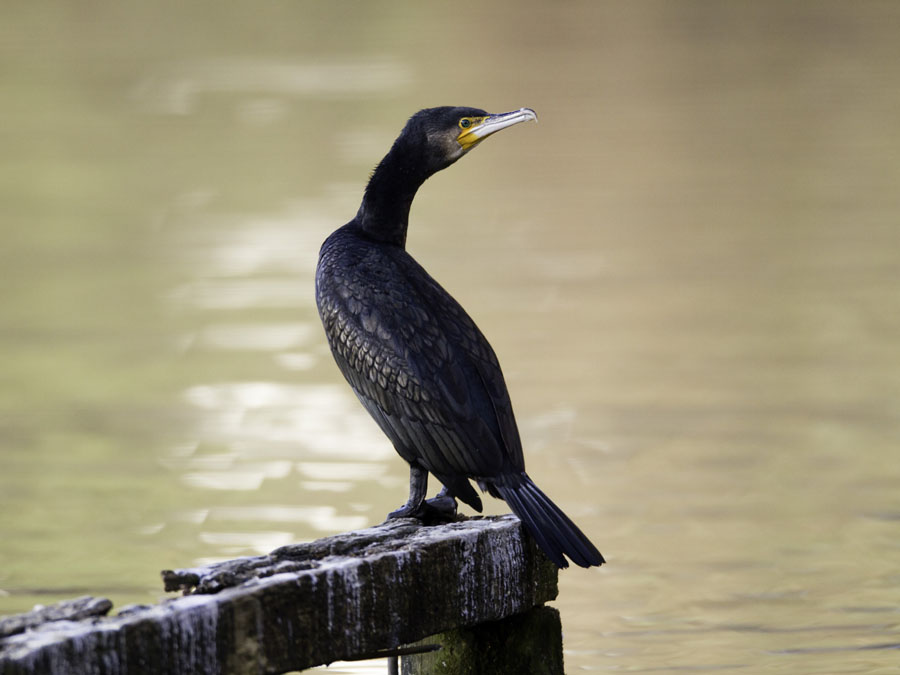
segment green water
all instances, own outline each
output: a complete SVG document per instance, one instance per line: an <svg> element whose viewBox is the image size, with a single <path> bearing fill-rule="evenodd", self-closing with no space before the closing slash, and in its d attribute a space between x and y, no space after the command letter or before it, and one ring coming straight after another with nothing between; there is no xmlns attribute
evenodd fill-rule
<svg viewBox="0 0 900 675"><path fill-rule="evenodd" d="M600 570L563 572L560 597L568 671L894 672L900 640L900 12L894 3L350 3L5 3L0 32L0 613L87 593L111 597L118 606L162 598L158 570L268 551L279 545L376 523L405 499L406 470L342 381L324 343L311 295L319 242L355 213L365 180L410 113L430 105L473 105L496 111L532 106L541 122L504 132L425 186L413 209L408 248L473 314L501 357L519 420L530 474L590 534L610 563Z"/></svg>

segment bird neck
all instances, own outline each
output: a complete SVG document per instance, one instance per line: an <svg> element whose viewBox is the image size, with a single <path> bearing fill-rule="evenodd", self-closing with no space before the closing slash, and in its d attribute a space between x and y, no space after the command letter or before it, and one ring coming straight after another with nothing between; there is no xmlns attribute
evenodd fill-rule
<svg viewBox="0 0 900 675"><path fill-rule="evenodd" d="M410 207L418 189L433 172L425 169L406 145L401 137L377 166L367 185L357 218L364 232L373 239L405 248Z"/></svg>

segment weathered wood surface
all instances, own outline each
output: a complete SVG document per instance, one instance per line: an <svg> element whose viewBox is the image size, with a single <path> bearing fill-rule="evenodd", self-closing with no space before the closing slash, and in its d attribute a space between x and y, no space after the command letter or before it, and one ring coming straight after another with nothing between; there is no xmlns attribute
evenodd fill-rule
<svg viewBox="0 0 900 675"><path fill-rule="evenodd" d="M0 617L0 638L20 633L49 622L68 620L75 621L86 618L106 615L112 607L112 602L105 598L96 598L88 596L64 601L48 606L39 606L30 612L6 617Z"/></svg>
<svg viewBox="0 0 900 675"><path fill-rule="evenodd" d="M46 673L106 675L147 674L279 673L372 654L448 630L512 616L557 597L557 570L537 549L514 516L469 519L430 528L406 519L301 545L283 547L266 556L239 559L202 568L163 572L167 590L183 590L190 595L166 600L159 605L128 607L116 616L49 623L0 639L0 675Z"/></svg>

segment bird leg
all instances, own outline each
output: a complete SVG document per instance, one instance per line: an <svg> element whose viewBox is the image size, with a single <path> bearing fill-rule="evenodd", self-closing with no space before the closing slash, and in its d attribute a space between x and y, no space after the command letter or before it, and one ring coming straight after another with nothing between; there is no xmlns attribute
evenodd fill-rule
<svg viewBox="0 0 900 675"><path fill-rule="evenodd" d="M403 506L389 513L386 519L404 518L409 517L418 519L428 524L455 520L457 509L457 501L450 493L447 487L443 487L436 497L426 501L425 496L427 491L428 473L426 469L410 464L410 494L407 503Z"/></svg>
<svg viewBox="0 0 900 675"><path fill-rule="evenodd" d="M428 473L426 469L410 464L410 491L407 503L401 507L389 513L387 517L388 520L397 518L412 517L416 518L421 517L423 510L423 506L427 489Z"/></svg>

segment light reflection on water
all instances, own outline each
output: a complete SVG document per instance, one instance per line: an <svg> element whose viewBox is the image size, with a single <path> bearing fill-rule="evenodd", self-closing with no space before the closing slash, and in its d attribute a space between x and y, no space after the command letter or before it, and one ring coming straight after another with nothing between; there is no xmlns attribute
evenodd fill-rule
<svg viewBox="0 0 900 675"><path fill-rule="evenodd" d="M291 372L315 370L326 354L317 316L303 322L293 318L311 312L312 294L308 282L315 264L319 241L312 233L322 229L321 205L294 203L278 215L215 215L210 210L216 196L205 193L186 194L168 218L179 226L171 230L179 255L191 274L167 297L178 312L190 314L195 327L177 341L186 359L218 352L240 358L240 353L255 353L270 360L271 380L217 381L193 384L183 392L184 401L192 408L196 438L177 444L160 463L177 475L185 488L213 493L246 492L265 498L284 493L285 503L218 506L214 501L193 521L201 547L216 554L200 556L194 563L248 554L260 554L297 540L295 531L269 530L273 523L291 524L309 537L363 527L374 519L362 495L365 490L401 487L386 471L394 454L356 402L339 383L292 382ZM244 310L270 312L273 321L240 316ZM237 87L246 73L236 72L229 82ZM336 498L345 494L355 499L349 504ZM261 530L246 529L249 522Z"/></svg>
<svg viewBox="0 0 900 675"><path fill-rule="evenodd" d="M384 675L387 671L385 659L377 659L371 660L352 662L345 662L341 661L333 663L328 666L323 666L311 669L304 672L311 672L332 673L340 675Z"/></svg>
<svg viewBox="0 0 900 675"><path fill-rule="evenodd" d="M314 268L320 242L314 234L327 218L326 206L303 202L291 205L278 214L268 216L252 215L211 215L202 208L177 209L170 216L180 228L173 234L175 251L195 273L190 282L196 282L218 278L238 277L245 284L270 274L281 275L277 280L287 283L296 282L300 274ZM309 304L310 296L304 292L305 304ZM297 308L298 304L290 304L290 308Z"/></svg>
<svg viewBox="0 0 900 675"><path fill-rule="evenodd" d="M216 279L188 283L171 293L173 298L193 305L198 308L213 309L238 309L254 307L261 308L279 308L301 305L307 298L307 292L286 280L263 279L246 281L238 281L231 279Z"/></svg>
<svg viewBox="0 0 900 675"><path fill-rule="evenodd" d="M200 532L199 537L201 543L217 549L222 555L228 558L246 555L264 555L281 546L293 543L293 536L292 532L267 531L246 531L242 532ZM201 564L206 564L215 559L198 559Z"/></svg>
<svg viewBox="0 0 900 675"><path fill-rule="evenodd" d="M190 115L209 97L220 95L254 96L261 94L274 94L281 97L325 99L339 97L377 96L408 87L412 77L410 66L392 61L367 60L363 62L321 63L275 61L262 59L244 60L229 58L195 63L181 63L169 71L155 74L137 83L132 93L141 108L159 114ZM255 111L245 109L245 119L250 122L273 121L281 117L280 107L266 99L262 111L257 98Z"/></svg>
<svg viewBox="0 0 900 675"><path fill-rule="evenodd" d="M386 475L387 463L394 455L370 426L365 416L331 385L317 387L250 382L215 386L199 385L186 392L186 399L200 411L197 421L197 442L178 446L160 462L178 475L185 487L210 491L260 491L263 496L271 494L271 483L294 483L299 489L285 505L210 506L195 523L211 525L220 522L296 523L323 534L364 527L371 522L370 506L359 503L360 486L402 490L402 482ZM227 556L239 555L238 549L260 553L294 541L290 532L260 533L261 539L251 532L202 532L198 533L201 543ZM319 493L348 493L358 498L348 506L364 515L341 512L332 505L301 505L300 498L310 499ZM219 447L225 445L226 452L203 452L204 446ZM326 503L335 501L333 497L324 497Z"/></svg>
<svg viewBox="0 0 900 675"><path fill-rule="evenodd" d="M268 445L270 455L281 447L283 454L276 456L321 457L350 461L392 458L392 448L381 440L377 429L355 400L349 397L339 384L315 385L296 385L271 382L237 382L214 385L198 385L185 392L185 399L200 413L197 418L198 432L201 441L229 442L229 455L244 460L260 459L264 444ZM179 446L174 453L183 453L186 446ZM193 458L192 462L204 462L204 458Z"/></svg>
<svg viewBox="0 0 900 675"><path fill-rule="evenodd" d="M278 351L294 348L309 342L315 329L319 328L310 324L298 323L257 323L255 324L214 324L203 329L197 339L198 346L207 348L229 350Z"/></svg>

